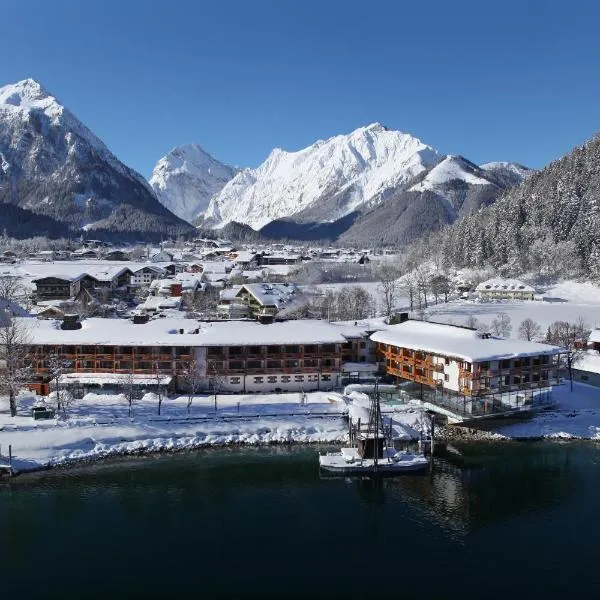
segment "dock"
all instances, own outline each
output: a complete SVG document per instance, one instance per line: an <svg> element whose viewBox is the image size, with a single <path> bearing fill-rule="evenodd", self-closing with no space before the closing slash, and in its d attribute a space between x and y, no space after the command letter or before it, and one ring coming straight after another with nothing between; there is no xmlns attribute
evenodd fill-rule
<svg viewBox="0 0 600 600"><path fill-rule="evenodd" d="M0 445L0 479L1 481L4 477L11 478L15 473L14 469L12 465L12 447L13 446L9 445L9 454L8 458L2 456L2 451Z"/></svg>

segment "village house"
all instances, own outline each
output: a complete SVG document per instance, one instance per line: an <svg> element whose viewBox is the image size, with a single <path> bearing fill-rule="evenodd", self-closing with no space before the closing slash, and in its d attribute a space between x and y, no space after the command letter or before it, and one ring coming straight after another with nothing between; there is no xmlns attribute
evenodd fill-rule
<svg viewBox="0 0 600 600"><path fill-rule="evenodd" d="M174 255L164 250L160 250L160 251L154 254L150 257L150 261L154 263L164 262L169 263L173 261Z"/></svg>
<svg viewBox="0 0 600 600"><path fill-rule="evenodd" d="M131 269L130 284L133 286L149 286L153 280L161 278L165 272L162 268L155 265L147 265L140 267Z"/></svg>
<svg viewBox="0 0 600 600"><path fill-rule="evenodd" d="M284 309L292 308L298 305L300 298L300 293L294 284L279 284L255 283L253 284L242 284L239 288L235 295L235 302L246 305L249 310L250 316L257 319L272 319ZM231 302L226 300L225 305L231 306ZM224 315L224 307L220 313Z"/></svg>
<svg viewBox="0 0 600 600"><path fill-rule="evenodd" d="M483 282L478 285L475 290L481 299L492 300L510 299L511 300L534 300L535 294L536 293L534 288L516 279L505 279L495 278Z"/></svg>
<svg viewBox="0 0 600 600"><path fill-rule="evenodd" d="M32 280L36 287L35 294L36 299L46 300L57 299L68 299L77 295L80 289L80 282L84 274L71 275L73 276L64 275L60 276L50 275Z"/></svg>

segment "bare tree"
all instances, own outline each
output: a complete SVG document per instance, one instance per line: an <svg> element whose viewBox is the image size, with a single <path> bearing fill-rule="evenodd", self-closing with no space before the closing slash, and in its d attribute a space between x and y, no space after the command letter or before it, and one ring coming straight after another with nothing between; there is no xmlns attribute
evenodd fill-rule
<svg viewBox="0 0 600 600"><path fill-rule="evenodd" d="M437 304L440 297L443 296L444 298L444 302L448 302L448 295L451 290L451 286L450 279L446 276L442 274L438 274L430 278L429 284L429 288L434 296L435 303Z"/></svg>
<svg viewBox="0 0 600 600"><path fill-rule="evenodd" d="M224 383L225 379L221 372L220 362L212 360L207 364L207 370L209 377L210 386L213 392L214 404L214 408L217 412L217 399L218 393L222 387Z"/></svg>
<svg viewBox="0 0 600 600"><path fill-rule="evenodd" d="M573 365L584 353L590 331L589 326L585 323L584 318L580 317L575 323L571 323L564 321L556 321L549 326L545 338L546 342L565 348L564 360L564 364L567 368L570 380L570 390L573 391Z"/></svg>
<svg viewBox="0 0 600 600"><path fill-rule="evenodd" d="M154 361L154 374L156 386L156 391L158 402L158 414L160 417L161 413L162 405L164 394L162 379L158 361Z"/></svg>
<svg viewBox="0 0 600 600"><path fill-rule="evenodd" d="M518 331L519 338L528 341L534 341L540 338L542 330L539 324L534 321L530 318L525 318L519 326Z"/></svg>
<svg viewBox="0 0 600 600"><path fill-rule="evenodd" d="M379 288L383 296L384 308L386 316L390 317L395 307L400 286L398 280L400 276L399 269L394 265L388 263L381 265L377 271L377 273L379 280Z"/></svg>
<svg viewBox="0 0 600 600"><path fill-rule="evenodd" d="M512 326L510 317L505 313L499 313L496 318L493 319L490 328L492 333L497 336L502 337L509 337L512 330Z"/></svg>
<svg viewBox="0 0 600 600"><path fill-rule="evenodd" d="M10 412L12 417L16 416L17 405L16 398L19 391L31 376L31 367L28 360L28 348L30 340L27 328L23 321L18 320L5 312L0 312L0 389L4 394L8 395Z"/></svg>
<svg viewBox="0 0 600 600"><path fill-rule="evenodd" d="M0 278L0 299L5 300L9 303L18 303L21 299L24 293L23 287L19 277L12 275L2 275Z"/></svg>
<svg viewBox="0 0 600 600"><path fill-rule="evenodd" d="M191 411L191 408L194 397L200 390L204 379L200 371L198 361L194 358L193 358L184 364L180 376L188 394L187 401L187 414L189 415Z"/></svg>
<svg viewBox="0 0 600 600"><path fill-rule="evenodd" d="M135 374L132 368L124 377L124 384L125 394L128 404L128 416L130 419L133 415L133 407L135 396Z"/></svg>
<svg viewBox="0 0 600 600"><path fill-rule="evenodd" d="M415 270L415 276L417 295L419 308L420 312L423 309L428 307L428 303L427 294L429 286L429 275L427 270L422 265Z"/></svg>
<svg viewBox="0 0 600 600"><path fill-rule="evenodd" d="M415 306L415 299L417 295L417 281L416 276L412 273L408 273L403 279L402 283L400 285L400 290L405 292L409 299L409 303L410 311L413 311Z"/></svg>
<svg viewBox="0 0 600 600"><path fill-rule="evenodd" d="M474 315L469 315L465 323L466 327L468 327L477 330L479 326L479 323L477 319Z"/></svg>
<svg viewBox="0 0 600 600"><path fill-rule="evenodd" d="M63 403L63 392L61 384L61 376L70 371L72 362L66 359L61 358L59 353L54 350L50 352L48 360L48 372L56 397L56 408L57 412L62 412L65 417L68 402L66 397Z"/></svg>

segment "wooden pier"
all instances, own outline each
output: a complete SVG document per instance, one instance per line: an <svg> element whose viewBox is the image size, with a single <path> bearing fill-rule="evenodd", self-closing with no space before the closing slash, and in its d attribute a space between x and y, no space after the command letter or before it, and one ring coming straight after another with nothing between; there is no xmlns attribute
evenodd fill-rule
<svg viewBox="0 0 600 600"><path fill-rule="evenodd" d="M13 446L9 445L9 457L2 457L1 445L0 448L0 481L5 477L10 479L15 473L12 464L12 447Z"/></svg>

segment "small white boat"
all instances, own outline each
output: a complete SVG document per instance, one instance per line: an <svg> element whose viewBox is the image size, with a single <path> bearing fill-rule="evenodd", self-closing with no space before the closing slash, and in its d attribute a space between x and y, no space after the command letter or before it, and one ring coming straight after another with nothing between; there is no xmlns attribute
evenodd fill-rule
<svg viewBox="0 0 600 600"><path fill-rule="evenodd" d="M344 474L397 474L405 472L413 472L427 469L430 461L422 454L414 454L406 452L397 452L392 448L387 448L383 455L377 459L361 457L358 447L343 447L340 452L331 452L319 456L319 464L322 469L333 473Z"/></svg>
<svg viewBox="0 0 600 600"><path fill-rule="evenodd" d="M429 461L422 453L398 452L387 442L391 435L391 425L388 432L384 429L381 413L379 391L376 384L366 419L367 423L366 427L361 426L361 418L354 424L351 417L349 430L350 446L342 447L339 452L330 452L319 456L319 464L320 468L331 473L350 475L379 474L391 475L428 469Z"/></svg>

